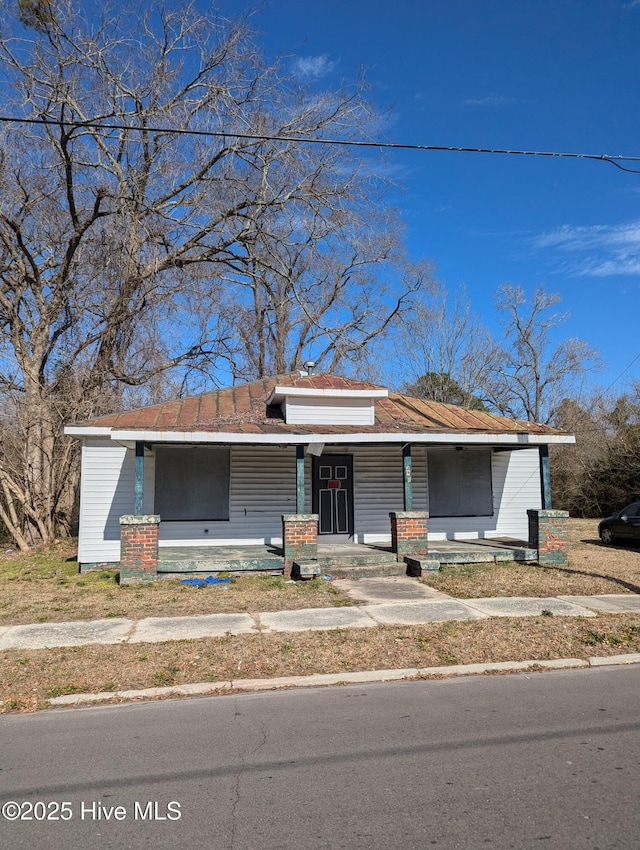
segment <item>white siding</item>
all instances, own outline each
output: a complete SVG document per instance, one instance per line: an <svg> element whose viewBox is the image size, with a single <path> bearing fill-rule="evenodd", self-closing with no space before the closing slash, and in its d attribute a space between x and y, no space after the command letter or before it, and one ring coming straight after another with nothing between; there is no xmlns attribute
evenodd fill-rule
<svg viewBox="0 0 640 850"><path fill-rule="evenodd" d="M285 421L289 424L318 424L339 425L343 424L366 425L374 425L374 414L373 399L367 398L304 398L288 397L284 404Z"/></svg>
<svg viewBox="0 0 640 850"><path fill-rule="evenodd" d="M503 452L494 452L493 459L495 472L494 477L501 474L503 479L502 497L498 505L498 519L496 536L509 536L527 540L528 536L528 509L541 509L542 499L539 452L537 448L532 448L515 451Z"/></svg>
<svg viewBox="0 0 640 850"><path fill-rule="evenodd" d="M120 534L119 517L124 514L131 514L134 510L134 451L111 441L87 440L82 447L82 469L80 495L79 562L84 564L102 562L118 562L120 558Z"/></svg>

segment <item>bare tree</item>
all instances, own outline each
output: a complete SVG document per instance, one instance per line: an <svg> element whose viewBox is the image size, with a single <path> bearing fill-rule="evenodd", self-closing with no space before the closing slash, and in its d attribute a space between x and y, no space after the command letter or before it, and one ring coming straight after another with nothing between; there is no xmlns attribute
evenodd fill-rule
<svg viewBox="0 0 640 850"><path fill-rule="evenodd" d="M565 404L561 409L561 414L570 413L560 424L577 435L577 445L557 463L556 484L564 506L576 516L604 516L640 498L640 385L635 384L628 391L616 396L594 390L584 405Z"/></svg>
<svg viewBox="0 0 640 850"><path fill-rule="evenodd" d="M289 372L311 358L322 369L348 368L349 363L355 363L371 344L404 316L413 305L412 297L430 280L427 264L409 262L397 252L397 233L380 229L379 239L372 239L370 234L356 231L354 221L348 225L348 235L338 225L310 221L308 229L297 235L260 235L247 249L247 261L229 263L230 273L226 278L225 296L229 321L233 321L237 335L236 377L249 378Z"/></svg>
<svg viewBox="0 0 640 850"><path fill-rule="evenodd" d="M429 296L425 293L403 323L401 334L404 356L402 364L404 389L413 395L472 408L484 407L478 395L485 384L492 346L489 342L489 334L472 309L464 287L460 287L452 297L443 284L433 284Z"/></svg>
<svg viewBox="0 0 640 850"><path fill-rule="evenodd" d="M427 262L410 263L403 248L403 229L396 211L385 204L386 182L376 175L374 162L355 156L348 148L337 146L308 146L279 140L264 142L254 163L258 204L247 213L243 231L239 234L234 255L226 258L221 316L235 329L236 356L233 370L236 377L251 378L291 371L309 357L321 368L333 369L357 359L372 341L378 338L414 304L414 295L429 284L431 269ZM301 92L292 107L281 103L278 108L282 134L308 135L333 133L342 139L371 137L380 123L356 86L354 90ZM273 204L273 198L286 198L286 203Z"/></svg>
<svg viewBox="0 0 640 850"><path fill-rule="evenodd" d="M492 365L484 389L485 400L503 414L543 423L553 422L563 398L579 398L579 386L587 370L596 366L598 355L586 342L572 337L553 345L554 330L568 317L566 313L550 312L561 300L560 295L548 293L539 287L529 301L521 287L507 284L498 289L497 307L502 316L505 342L496 344L492 352Z"/></svg>
<svg viewBox="0 0 640 850"><path fill-rule="evenodd" d="M22 549L35 540L49 540L68 523L76 479L74 451L61 435L64 420L84 418L127 401L128 388L145 387L170 368L211 376L218 364L243 358L245 371L253 373L292 364L309 340L317 340L328 360L349 353L383 330L403 306L408 293L400 288L387 301L367 289L364 269L397 260L390 243L380 250L366 226L365 184L374 184L370 170L345 161L337 153L318 155L319 148L277 139L286 135L312 139L331 130L345 137L374 120L359 88L322 95L304 90L263 61L246 26L173 0L148 4L77 4L70 0L20 1L20 13L6 13L0 43L0 80L14 116L43 123L4 125L0 140L0 391L4 438L0 458L0 517ZM405 290L418 289L421 275L410 274ZM265 350L256 363L250 363L255 341ZM252 331L248 321L276 315Z"/></svg>

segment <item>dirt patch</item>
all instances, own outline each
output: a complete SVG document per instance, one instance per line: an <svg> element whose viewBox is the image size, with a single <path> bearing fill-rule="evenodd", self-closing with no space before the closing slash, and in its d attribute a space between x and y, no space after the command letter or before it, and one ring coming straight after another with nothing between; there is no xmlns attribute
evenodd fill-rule
<svg viewBox="0 0 640 850"><path fill-rule="evenodd" d="M561 595L587 595L629 593L640 593L640 547L606 546L599 541L597 534L598 520L573 520L569 520L569 564L565 567L544 567L528 564L488 564L444 566L439 573L421 579L428 585L456 597L467 598L502 596L528 596L541 597Z"/></svg>
<svg viewBox="0 0 640 850"><path fill-rule="evenodd" d="M259 634L145 645L96 646L32 651L10 651L3 653L3 670L0 685L1 712L30 711L46 706L48 698L68 693L115 691L197 682L212 682L246 678L261 678L394 668L436 666L471 663L598 656L640 651L640 615L618 614L592 618L544 617L521 619L494 618L480 621L443 623L411 627L388 627L289 634Z"/></svg>

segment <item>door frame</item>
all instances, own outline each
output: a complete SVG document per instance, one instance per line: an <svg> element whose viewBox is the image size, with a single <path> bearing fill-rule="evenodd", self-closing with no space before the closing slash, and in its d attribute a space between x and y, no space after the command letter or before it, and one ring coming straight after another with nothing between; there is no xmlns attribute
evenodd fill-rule
<svg viewBox="0 0 640 850"><path fill-rule="evenodd" d="M331 454L327 453L317 457L313 457L312 472L312 512L319 515L320 502L319 495L321 481L319 476L320 466L330 464L334 466L347 466L347 487L341 489L347 490L347 523L348 529L346 533L322 533L318 529L318 542L352 542L354 538L354 495L353 454Z"/></svg>

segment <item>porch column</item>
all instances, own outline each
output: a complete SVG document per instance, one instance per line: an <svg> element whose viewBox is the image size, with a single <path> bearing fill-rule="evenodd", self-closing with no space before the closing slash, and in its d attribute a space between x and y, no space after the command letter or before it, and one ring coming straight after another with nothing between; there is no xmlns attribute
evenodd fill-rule
<svg viewBox="0 0 640 850"><path fill-rule="evenodd" d="M404 506L404 511L408 512L412 511L412 466L411 445L407 444L402 448L403 462L403 484Z"/></svg>
<svg viewBox="0 0 640 850"><path fill-rule="evenodd" d="M160 515L124 515L119 518L121 531L120 584L126 584L151 581L157 579L158 545Z"/></svg>
<svg viewBox="0 0 640 850"><path fill-rule="evenodd" d="M392 545L392 550L396 555L397 562L402 562L406 556L426 556L428 552L427 532L428 516L428 511L404 511L402 512L390 512Z"/></svg>
<svg viewBox="0 0 640 850"><path fill-rule="evenodd" d="M136 441L135 448L135 469L134 492L135 496L134 501L134 514L140 516L143 514L144 506L144 443L140 441Z"/></svg>
<svg viewBox="0 0 640 850"><path fill-rule="evenodd" d="M304 468L304 445L296 445L296 514L304 514L305 491Z"/></svg>
<svg viewBox="0 0 640 850"><path fill-rule="evenodd" d="M529 547L538 550L538 564L543 565L565 565L568 561L568 511L543 510L528 510L529 526Z"/></svg>
<svg viewBox="0 0 640 850"><path fill-rule="evenodd" d="M318 514L309 514L300 513L282 515L282 530L284 565L284 573L289 575L294 561L309 560L317 560Z"/></svg>
<svg viewBox="0 0 640 850"><path fill-rule="evenodd" d="M544 444L539 446L540 473L541 477L542 503L543 510L552 510L552 505L551 486L550 473L549 454L548 445Z"/></svg>

